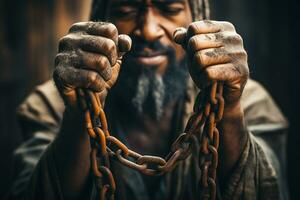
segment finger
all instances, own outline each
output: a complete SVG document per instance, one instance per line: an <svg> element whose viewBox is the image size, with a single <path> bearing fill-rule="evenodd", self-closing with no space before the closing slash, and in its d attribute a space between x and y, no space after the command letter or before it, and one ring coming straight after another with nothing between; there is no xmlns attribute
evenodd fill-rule
<svg viewBox="0 0 300 200"><path fill-rule="evenodd" d="M239 46L243 47L243 41L242 37L238 34L234 32L223 32L223 34L220 38L224 43L232 46L233 45L241 45Z"/></svg>
<svg viewBox="0 0 300 200"><path fill-rule="evenodd" d="M212 21L212 23L214 23L220 26L221 30L224 31L232 32L236 32L234 25L232 23L225 21Z"/></svg>
<svg viewBox="0 0 300 200"><path fill-rule="evenodd" d="M176 41L176 43L181 45L185 47L187 34L187 29L182 27L180 27L176 29L173 34L173 39L175 43Z"/></svg>
<svg viewBox="0 0 300 200"><path fill-rule="evenodd" d="M79 36L81 35L75 34L69 34L63 37L59 40L59 48L58 46L59 52L69 51L73 51L72 50L76 49L76 48L80 42L81 37Z"/></svg>
<svg viewBox="0 0 300 200"><path fill-rule="evenodd" d="M79 49L79 50L66 53L58 53L55 59L55 66L62 65L69 66L73 66L77 68L79 68L96 71L98 73L102 76L104 80L108 81L111 77L111 66L109 61L107 57L103 55L90 52L83 51Z"/></svg>
<svg viewBox="0 0 300 200"><path fill-rule="evenodd" d="M222 64L226 63L231 62L231 56L226 50L223 46L222 48L214 48L201 50L196 52L193 57L192 61L192 65L195 66L200 66L201 68L205 68L205 67L218 64Z"/></svg>
<svg viewBox="0 0 300 200"><path fill-rule="evenodd" d="M72 25L69 31L70 33L77 32L85 32L88 34L97 36L101 36L112 39L115 43L117 43L118 35L118 31L115 25L111 23L103 22L80 22Z"/></svg>
<svg viewBox="0 0 300 200"><path fill-rule="evenodd" d="M106 83L109 89L110 88L111 88L115 83L118 77L120 70L121 64L121 60L117 60L117 62L112 68L112 75L109 81L106 82Z"/></svg>
<svg viewBox="0 0 300 200"><path fill-rule="evenodd" d="M188 51L191 53L193 53L200 50L211 48L218 48L223 46L222 40L223 34L221 33L216 33L214 34L202 34L196 35L190 38L188 44Z"/></svg>
<svg viewBox="0 0 300 200"><path fill-rule="evenodd" d="M247 79L249 75L249 71L248 68L242 65L235 64L231 63L228 63L224 64L215 65L208 67L197 76L199 77L194 77L195 81L203 88L207 87L208 86L214 81L222 81L222 82L234 84L238 82L243 82Z"/></svg>
<svg viewBox="0 0 300 200"><path fill-rule="evenodd" d="M84 69L91 70L98 72L103 78L106 81L110 79L111 78L112 68L111 70L111 65L107 57L103 55L95 53L78 50L79 57L81 58L80 66L79 67Z"/></svg>
<svg viewBox="0 0 300 200"><path fill-rule="evenodd" d="M200 34L215 33L221 31L221 26L212 21L205 20L203 21L199 21L191 23L188 28L187 33L187 37L189 38L195 35Z"/></svg>
<svg viewBox="0 0 300 200"><path fill-rule="evenodd" d="M82 63L78 55L74 49L73 51L67 52L62 52L57 54L55 58L55 66L61 65L70 66L78 66L82 65Z"/></svg>
<svg viewBox="0 0 300 200"><path fill-rule="evenodd" d="M117 54L117 47L114 41L110 40L112 39L105 38L101 36L93 36L89 35L87 36L83 36L81 40L80 41L79 45L82 50L97 53L105 55L109 60L112 66L116 63L118 55Z"/></svg>
<svg viewBox="0 0 300 200"><path fill-rule="evenodd" d="M128 35L122 34L121 33L118 37L118 49L121 55L118 56L123 56L124 54L124 53L128 52L131 48L132 44L132 40L131 39Z"/></svg>
<svg viewBox="0 0 300 200"><path fill-rule="evenodd" d="M89 70L82 69L78 69L73 67L57 66L54 71L53 76L55 82L57 86L60 90L61 91L65 92L72 91L76 88L90 89L96 92L101 92L104 88L105 90L105 82L101 76L96 72Z"/></svg>

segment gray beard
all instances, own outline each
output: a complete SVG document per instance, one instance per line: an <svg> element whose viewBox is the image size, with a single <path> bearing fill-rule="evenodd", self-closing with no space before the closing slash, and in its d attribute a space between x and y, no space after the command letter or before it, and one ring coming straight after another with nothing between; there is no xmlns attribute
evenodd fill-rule
<svg viewBox="0 0 300 200"><path fill-rule="evenodd" d="M172 47L163 46L160 42L148 43L137 39L136 46L132 52L127 53L123 58L123 62L119 76L115 86L108 95L115 99L115 106L122 110L126 115L131 117L140 118L145 114L154 119L159 120L163 117L165 108L170 102L174 102L184 96L186 87L186 83L189 75L185 56L180 62L175 59L175 51ZM131 60L130 53L134 55L134 52L137 52L144 48L144 45L154 50L165 50L169 59L168 65L164 74L160 75L157 71L156 66L146 67L141 66Z"/></svg>
<svg viewBox="0 0 300 200"><path fill-rule="evenodd" d="M170 102L174 102L184 96L186 88L186 83L189 75L188 72L185 59L175 65L172 61L173 65L169 65L165 74L159 75L154 67L152 68L143 68L137 73L134 71L128 70L129 65L122 65L120 74L116 85L109 94L110 98L114 98L115 106L124 113L130 114L130 117L140 118L145 114L158 121L163 117L165 108Z"/></svg>
<svg viewBox="0 0 300 200"><path fill-rule="evenodd" d="M162 76L159 75L155 73L150 74L152 75L147 75L144 73L139 76L139 77L137 81L137 85L136 92L132 100L132 104L135 108L137 111L139 115L143 115L144 109L147 105L147 101L152 101L152 105L154 106L150 106L156 120L160 120L163 114L163 109L166 96L165 92L165 84L163 80ZM148 110L147 107L146 110Z"/></svg>

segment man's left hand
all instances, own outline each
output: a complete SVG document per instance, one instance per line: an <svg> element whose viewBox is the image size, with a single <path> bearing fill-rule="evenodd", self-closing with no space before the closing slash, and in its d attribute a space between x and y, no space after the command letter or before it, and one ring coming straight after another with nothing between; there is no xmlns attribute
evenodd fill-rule
<svg viewBox="0 0 300 200"><path fill-rule="evenodd" d="M186 51L189 59L189 70L192 78L196 84L201 90L212 84L212 81L220 81L224 83L224 95L226 106L229 106L239 102L240 98L249 75L249 71L247 61L247 54L243 46L243 42L241 36L237 34L234 27L231 23L227 22L210 21L204 20L206 21L198 21L190 24L187 29L183 28L178 28L174 33L174 42L181 44Z"/></svg>

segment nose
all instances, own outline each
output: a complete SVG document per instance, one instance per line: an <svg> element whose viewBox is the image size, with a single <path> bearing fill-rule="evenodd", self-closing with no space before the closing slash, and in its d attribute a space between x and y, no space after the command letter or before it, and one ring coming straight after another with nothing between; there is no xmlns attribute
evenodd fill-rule
<svg viewBox="0 0 300 200"><path fill-rule="evenodd" d="M138 27L137 28L134 32L135 35L142 38L146 41L151 42L158 40L164 35L164 30L161 28L157 18L154 14L151 8L146 10L143 14L143 16L141 16L140 23L138 23Z"/></svg>

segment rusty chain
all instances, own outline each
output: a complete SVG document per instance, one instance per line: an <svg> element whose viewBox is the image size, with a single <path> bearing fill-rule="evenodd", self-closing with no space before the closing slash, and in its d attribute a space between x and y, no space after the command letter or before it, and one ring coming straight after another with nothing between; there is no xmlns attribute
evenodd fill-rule
<svg viewBox="0 0 300 200"><path fill-rule="evenodd" d="M201 144L199 152L199 166L201 170L201 177L199 182L201 193L201 199L216 199L216 171L218 163L219 132L215 124L222 119L224 104L224 100L222 96L223 86L221 83L214 82L210 89L199 93L194 106L194 112L188 122L184 133L180 134L171 146L171 150L165 159L156 156L142 155L131 150L118 139L109 133L106 117L98 95L90 91L77 90L81 95L81 103L83 108L85 108L85 120L87 131L91 140L91 169L94 175L95 181L99 190L100 199L114 199L114 195L116 190L116 184L112 173L110 169L110 158L117 160L122 164L128 167L136 170L146 175L154 176L163 174L171 171L179 161L186 159L196 148L197 144Z"/></svg>

